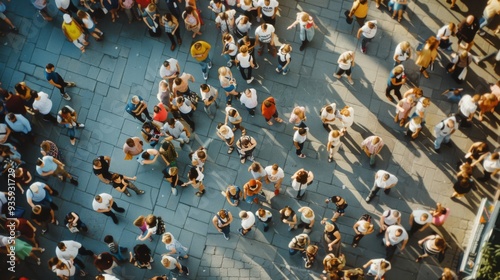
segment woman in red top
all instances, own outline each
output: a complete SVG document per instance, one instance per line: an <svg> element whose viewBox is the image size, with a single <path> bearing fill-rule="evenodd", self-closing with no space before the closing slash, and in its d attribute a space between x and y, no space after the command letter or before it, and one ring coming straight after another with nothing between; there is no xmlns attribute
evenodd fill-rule
<svg viewBox="0 0 500 280"><path fill-rule="evenodd" d="M264 100L261 108L262 114L264 117L268 125L273 125L273 123L270 118L274 118L278 123L282 123L283 121L282 119L278 117L278 110L277 112L275 101L273 97L268 97L268 98Z"/></svg>
<svg viewBox="0 0 500 280"><path fill-rule="evenodd" d="M22 236L29 240L30 242L34 244L35 247L39 247L39 245L36 239L36 234L35 236L36 228L29 221L23 218L16 218L18 219L10 220L6 221L6 227L10 230L12 225L15 225L15 231L19 232L16 235Z"/></svg>

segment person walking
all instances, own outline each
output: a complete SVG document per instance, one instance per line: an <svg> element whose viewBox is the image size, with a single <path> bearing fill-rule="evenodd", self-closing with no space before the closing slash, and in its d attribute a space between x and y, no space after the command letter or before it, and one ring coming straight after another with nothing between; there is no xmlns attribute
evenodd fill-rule
<svg viewBox="0 0 500 280"><path fill-rule="evenodd" d="M386 260L382 258L378 259L372 259L362 266L365 269L369 267L368 271L366 275L368 276L375 277L375 280L380 280L385 279L384 274L391 269L391 263L387 260Z"/></svg>
<svg viewBox="0 0 500 280"><path fill-rule="evenodd" d="M480 162L482 161L482 165L483 167L484 173L483 177L478 178L478 180L485 182L491 179L492 176L494 176L500 172L500 152L490 152L485 154L484 154L477 160L471 164L471 168L472 167L476 165Z"/></svg>
<svg viewBox="0 0 500 280"><path fill-rule="evenodd" d="M457 35L459 49L462 48L467 51L471 51L470 50L474 44L474 38L477 32L480 28L479 21L472 15L468 15L465 19L461 21L457 28L456 37ZM466 44L462 45L462 40Z"/></svg>
<svg viewBox="0 0 500 280"><path fill-rule="evenodd" d="M57 211L59 207L53 202L52 196L57 196L58 192L53 189L46 184L41 182L34 182L29 188L26 192L26 197L27 203L31 206L32 210L36 205L41 205L50 206L50 208Z"/></svg>
<svg viewBox="0 0 500 280"><path fill-rule="evenodd" d="M460 84L465 80L468 70L469 65L472 63L473 59L473 55L467 51L463 50L458 54L456 54L452 61L448 66L448 72L450 72L453 79L459 84Z"/></svg>
<svg viewBox="0 0 500 280"><path fill-rule="evenodd" d="M426 237L418 241L418 245L421 247L422 253L423 254L419 255L415 262L421 262L423 258L425 258L432 255L443 254L444 254L447 247L447 245L444 239L440 236L436 234L434 234Z"/></svg>
<svg viewBox="0 0 500 280"><path fill-rule="evenodd" d="M293 136L293 143L296 150L296 155L300 158L304 158L307 156L306 155L302 153L303 147L304 149L304 144L307 139L307 137L308 127L294 127L295 132Z"/></svg>
<svg viewBox="0 0 500 280"><path fill-rule="evenodd" d="M395 124L399 122L399 126L402 127L404 126L408 119L409 115L415 104L415 99L411 96L407 96L409 97L405 97L398 102L396 106L396 110L394 120Z"/></svg>
<svg viewBox="0 0 500 280"><path fill-rule="evenodd" d="M64 182L69 179L71 184L78 186L78 181L70 174L64 169L65 164L55 158L51 156L44 156L44 157L37 159L36 166L37 173L41 176L47 176L51 175L57 177Z"/></svg>
<svg viewBox="0 0 500 280"><path fill-rule="evenodd" d="M325 199L325 203L327 203L331 202L335 203L336 209L334 212L333 216L331 219L332 222L335 222L340 216L344 216L345 214L345 210L348 206L348 205L345 199L340 196L335 195L330 198Z"/></svg>
<svg viewBox="0 0 500 280"><path fill-rule="evenodd" d="M354 61L355 55L353 51L346 51L340 55L337 62L338 64L338 69L336 73L332 75L338 79L340 79L344 73L347 77L349 84L354 85L354 82L351 77L351 71L352 67L354 67L355 63Z"/></svg>
<svg viewBox="0 0 500 280"><path fill-rule="evenodd" d="M385 259L390 261L394 255L398 247L398 244L401 244L400 251L402 252L405 248L408 241L408 235L406 231L402 226L397 225L393 225L388 227L385 233L385 238L382 240L386 248L386 255Z"/></svg>
<svg viewBox="0 0 500 280"><path fill-rule="evenodd" d="M340 140L340 138L345 135L344 134L338 130L331 130L328 135L327 149L328 155L328 162L332 162L334 160L334 156L337 152L342 144Z"/></svg>
<svg viewBox="0 0 500 280"><path fill-rule="evenodd" d="M377 22L376 20L372 20L367 22L360 28L359 29L357 33L357 39L362 41L361 44L361 49L362 53L366 53L367 51L367 44L372 41L372 40L375 36L377 32Z"/></svg>
<svg viewBox="0 0 500 280"><path fill-rule="evenodd" d="M203 35L200 31L202 23L200 19L200 16L198 12L195 7L189 6L188 6L182 14L182 17L184 20L186 30L189 31L193 32L192 38L194 39L197 35Z"/></svg>
<svg viewBox="0 0 500 280"><path fill-rule="evenodd" d="M220 107L219 106L217 102L218 96L218 90L214 87L210 85L206 84L201 84L200 87L200 94L202 98L202 100L204 104L204 110L207 115L211 118L213 119L214 118L216 113L216 109Z"/></svg>
<svg viewBox="0 0 500 280"><path fill-rule="evenodd" d="M51 112L52 106L53 104L48 95L48 94L42 91L38 92L33 92L31 93L34 99L32 106L36 116L41 116L44 121L49 121L53 123L57 123L57 118L52 115Z"/></svg>
<svg viewBox="0 0 500 280"><path fill-rule="evenodd" d="M356 248L359 244L360 240L365 236L371 234L374 230L374 226L371 222L371 217L369 214L365 214L353 225L353 229L356 234L353 239L352 246L354 248Z"/></svg>
<svg viewBox="0 0 500 280"><path fill-rule="evenodd" d="M479 20L479 27L478 34L483 37L486 33L483 29L485 27L493 20L496 15L500 15L500 1L498 0L488 0L487 4L484 9L483 11L483 15Z"/></svg>
<svg viewBox="0 0 500 280"><path fill-rule="evenodd" d="M211 50L211 45L204 41L198 41L194 43L190 49L190 53L193 58L199 63L202 69L203 77L205 81L208 79L208 75L209 71L212 67L212 62L209 56L210 48ZM196 33L192 36L194 37Z"/></svg>
<svg viewBox="0 0 500 280"><path fill-rule="evenodd" d="M110 184L111 182L113 173L109 171L110 164L112 159L108 156L100 156L93 160L93 172L99 179L101 181L106 184Z"/></svg>
<svg viewBox="0 0 500 280"><path fill-rule="evenodd" d="M252 204L259 204L259 202L258 195L261 193L262 189L262 184L259 180L251 179L243 186L243 198L247 203Z"/></svg>
<svg viewBox="0 0 500 280"><path fill-rule="evenodd" d="M365 153L370 159L370 166L374 166L375 165L376 157L380 152L382 149L384 145L384 143L381 137L377 136L369 136L361 143L361 147Z"/></svg>
<svg viewBox="0 0 500 280"><path fill-rule="evenodd" d="M234 96L238 99L241 94L242 93L237 92L236 89L237 84L235 79L229 67L223 66L221 66L218 70L218 76L221 87L224 89L226 96L226 105L231 105L232 103L233 96Z"/></svg>
<svg viewBox="0 0 500 280"><path fill-rule="evenodd" d="M450 40L451 35L452 36L456 36L457 28L457 26L452 22L448 23L450 24L445 25L439 29L436 35L436 38L439 42L439 48L450 51L452 50L452 46L453 44Z"/></svg>
<svg viewBox="0 0 500 280"><path fill-rule="evenodd" d="M433 35L426 40L424 47L420 50L417 49L417 57L416 62L415 60L416 65L420 66L420 71L423 75L424 77L428 79L429 75L426 69L433 64L438 54L437 50L439 45L439 41Z"/></svg>
<svg viewBox="0 0 500 280"><path fill-rule="evenodd" d="M242 136L246 136L246 129L241 125L242 121L242 118L238 111L233 107L229 106L228 105L225 109L226 114L225 119L225 125L229 124L228 123L228 122L232 124L233 125L232 132L236 132L236 130L240 129L241 131Z"/></svg>
<svg viewBox="0 0 500 280"><path fill-rule="evenodd" d="M77 13L78 18L81 20L88 34L89 32L93 38L94 37L96 41L101 41L103 38L104 33L99 29L97 28L96 24L88 13L81 10L80 9Z"/></svg>
<svg viewBox="0 0 500 280"><path fill-rule="evenodd" d="M71 240L63 240L58 243L55 252L58 259L63 260L70 261L74 261L81 269L85 269L85 264L76 256L81 255L97 257L96 256L93 251L86 249L81 243Z"/></svg>
<svg viewBox="0 0 500 280"><path fill-rule="evenodd" d="M276 49L274 41L275 37L275 29L273 25L264 22L259 26L256 28L255 33L255 39L256 45L259 45L258 54L260 56L266 48L270 54L272 54L275 58L276 54Z"/></svg>
<svg viewBox="0 0 500 280"><path fill-rule="evenodd" d="M255 111L258 105L258 102L256 89L252 88L247 88L243 93L240 98L240 100L241 104L245 106L245 107L248 111L251 117L255 117Z"/></svg>
<svg viewBox="0 0 500 280"><path fill-rule="evenodd" d="M286 75L288 73L289 69L289 65L291 61L291 56L292 48L290 44L284 44L279 48L278 55L278 64L276 69L275 70L278 74L282 72L282 75Z"/></svg>
<svg viewBox="0 0 500 280"><path fill-rule="evenodd" d="M188 173L188 179L190 180L180 186L185 187L190 184L198 191L194 194L198 197L202 197L205 193L205 187L203 183L204 175L199 168L195 167L191 167Z"/></svg>
<svg viewBox="0 0 500 280"><path fill-rule="evenodd" d="M394 98L393 98L390 93L394 89L394 93L398 99L398 100L402 100L402 96L400 90L402 86L402 85L406 84L406 75L404 72L404 68L401 64L392 69L391 71L388 78L387 85L385 92L385 94L387 98L390 102L395 102Z"/></svg>
<svg viewBox="0 0 500 280"><path fill-rule="evenodd" d="M179 23L178 18L173 15L170 13L165 13L161 19L161 24L164 26L166 34L171 42L171 46L169 50L174 51L178 43L179 47L182 43L182 39L179 30Z"/></svg>
<svg viewBox="0 0 500 280"><path fill-rule="evenodd" d="M403 41L396 46L393 58L394 62L394 66L400 65L401 64L411 58L412 54L412 49L410 43L407 41Z"/></svg>
<svg viewBox="0 0 500 280"><path fill-rule="evenodd" d="M85 233L88 232L88 228L86 224L82 222L82 221L79 215L75 212L70 212L65 216L64 221L64 223L66 226L72 233L77 232L81 232Z"/></svg>
<svg viewBox="0 0 500 280"><path fill-rule="evenodd" d="M425 210L413 210L411 214L410 215L409 220L410 230L407 231L409 236L411 236L418 231L421 232L423 231L431 225L432 221L432 215L429 211Z"/></svg>
<svg viewBox="0 0 500 280"><path fill-rule="evenodd" d="M383 170L380 170L376 172L375 177L374 184L369 194L366 198L365 201L368 203L374 198L380 189L384 189L384 192L386 195L390 193L391 188L395 187L398 182L398 178L394 175L388 172Z"/></svg>
<svg viewBox="0 0 500 280"><path fill-rule="evenodd" d="M459 123L457 121L455 116L452 116L438 123L434 128L434 133L436 138L434 142L434 149L436 153L440 153L441 144L444 143L451 148L452 144L450 140L452 134L457 131L459 127Z"/></svg>
<svg viewBox="0 0 500 280"><path fill-rule="evenodd" d="M52 85L59 89L62 98L68 101L72 98L66 93L65 88L68 87L75 87L77 83L71 82L67 82L55 71L55 67L53 64L49 63L50 64L47 64L44 71L46 80Z"/></svg>
<svg viewBox="0 0 500 280"><path fill-rule="evenodd" d="M189 277L189 270L187 266L180 264L178 260L172 257L165 254L164 255L163 253L161 262L164 267L168 270L170 275L172 270L175 270L179 272L179 274L184 274Z"/></svg>
<svg viewBox="0 0 500 280"><path fill-rule="evenodd" d="M368 13L368 1L366 0L358 0L354 1L350 10L347 15L351 20L353 16L357 18L355 19L361 28L364 24Z"/></svg>
<svg viewBox="0 0 500 280"><path fill-rule="evenodd" d="M195 124L193 120L192 121L193 114L196 109L196 107L189 99L184 97L185 96L180 96L175 99L176 103L177 104L175 104L178 109L183 120L187 122L190 127L192 132L196 131L195 130Z"/></svg>
<svg viewBox="0 0 500 280"><path fill-rule="evenodd" d="M41 234L43 235L49 230L47 226L51 223L55 225L58 225L59 223L55 216L54 210L49 207L42 205L36 205L32 208L32 212L30 217L33 222L39 226L41 226Z"/></svg>
<svg viewBox="0 0 500 280"><path fill-rule="evenodd" d="M328 132L332 131L331 130L330 125L334 125L335 124L335 120L337 117L341 118L339 111L336 108L336 103L331 103L331 104L323 106L320 110L320 117L323 124L324 129Z"/></svg>
<svg viewBox="0 0 500 280"><path fill-rule="evenodd" d="M333 222L328 222L326 217L325 219L324 217L320 223L325 226L323 233L323 240L325 244L325 250L330 253L334 254L336 256L340 256L341 248L341 235L339 229L339 227Z"/></svg>
<svg viewBox="0 0 500 280"><path fill-rule="evenodd" d="M243 79L249 84L255 79L252 75L252 69L255 68L254 58L250 55L247 45L244 45L239 48L239 52L236 56L235 61L239 68L240 73Z"/></svg>
<svg viewBox="0 0 500 280"><path fill-rule="evenodd" d="M217 231L223 234L224 238L229 241L230 235L229 237L230 229L230 225L233 221L233 217L231 213L228 210L222 209L217 212L217 214L212 218L212 222Z"/></svg>
<svg viewBox="0 0 500 280"><path fill-rule="evenodd" d="M118 219L112 209L117 212L120 213L124 213L125 209L118 206L114 201L113 197L109 194L105 193L102 193L95 196L92 205L93 208L95 212L101 213L107 216L110 216L115 224L118 224Z"/></svg>
<svg viewBox="0 0 500 280"><path fill-rule="evenodd" d="M125 176L117 173L114 173L111 178L112 184L113 186L118 192L123 193L127 196L130 197L131 195L128 189L134 190L138 196L139 195L146 193L144 192L146 191L138 189L131 181L135 181L137 177L136 176L132 177Z"/></svg>
<svg viewBox="0 0 500 280"><path fill-rule="evenodd" d="M379 224L380 229L378 234L376 235L378 236L382 234L386 231L389 226L396 225L400 225L401 223L401 214L402 213L397 210L391 209L387 209L380 215Z"/></svg>
<svg viewBox="0 0 500 280"><path fill-rule="evenodd" d="M241 236L245 236L248 232L250 232L255 223L255 218L254 214L250 211L240 211L239 216L241 220L241 228L237 230L239 232Z"/></svg>

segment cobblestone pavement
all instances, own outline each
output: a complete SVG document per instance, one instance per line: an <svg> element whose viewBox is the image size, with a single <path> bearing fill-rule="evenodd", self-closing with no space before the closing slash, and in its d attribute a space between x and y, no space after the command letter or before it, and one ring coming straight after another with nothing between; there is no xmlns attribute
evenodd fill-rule
<svg viewBox="0 0 500 280"><path fill-rule="evenodd" d="M248 164L240 164L236 153L228 155L224 144L215 134L216 125L224 120L223 108L219 109L214 120L208 119L201 108L195 113L196 130L193 141L182 148L178 147L181 177L186 178L189 152L203 145L209 149L205 175L206 193L202 198L196 197L192 188L182 189L178 196L172 196L168 182L162 180L161 170L165 167L161 160L150 166L140 166L135 160L125 161L121 148L126 138L139 135L139 124L123 110L128 99L135 94L143 96L151 109L155 102L161 62L170 56L178 59L183 71L194 74L196 81L191 88L197 90L203 80L199 65L189 56L190 34L183 34L183 45L172 52L164 34L158 39L150 38L143 23L128 24L124 14L113 24L106 18L98 24L105 33L104 42L91 41L84 55L63 37L60 26L62 18L51 2L49 6L52 14L56 14L54 22L44 22L27 0L7 1L7 14L20 30L19 34L9 33L0 39L0 76L3 87L12 90L15 83L25 80L30 87L50 93L54 112L64 105L70 105L79 112L79 120L87 126L78 132L76 145L71 147L65 130L43 122L33 121L38 143L49 138L61 147L69 171L79 177L79 187L61 183L52 178L45 181L61 193L54 201L60 206L57 216L60 222L68 211L75 209L90 228L87 234L72 234L63 226L54 227L39 240L47 250L42 256L42 267L29 260L18 266L18 273L37 279L56 279L46 264L59 240L75 239L96 252L108 251L102 237L111 233L130 249L135 245L138 231L131 222L138 216L151 213L162 216L166 221L168 230L189 248L190 259L181 262L191 268L189 279L317 279L323 267L318 263L310 270L305 270L300 256L289 256L287 249L288 243L297 232L288 232L278 218L278 210L287 205L297 210L300 204L310 206L316 212L316 224L310 236L313 242L321 242L321 217L331 217L333 208L323 202L326 197L337 193L350 203L345 216L338 220L348 265L358 267L370 259L384 256L384 250L375 234L368 236L354 250L350 245L353 235L352 225L364 213L379 214L389 207L403 211L403 225L407 227L411 209L433 207L437 201L451 208L451 215L443 228L432 228L443 235L450 245L443 263L439 265L434 257L418 264L414 262L419 250L416 240L430 233L430 229L411 238L408 248L393 259L393 267L386 279L435 279L442 266L455 267L470 230L479 199L493 196L493 185L480 185L479 190L459 203L450 200L455 164L473 141L486 141L493 147L498 147L498 115L487 114L485 123L474 120L474 127L453 134L453 148L444 147L440 155L433 152L432 127L455 109L440 95L442 90L456 86L443 68L450 61L450 53L442 52L430 79L421 78L413 61L407 63L408 77L432 99L425 129L417 141L410 142L405 139L401 128L393 122L394 105L387 102L384 93L394 48L400 41L407 40L415 47L448 21L457 22L470 12L480 16L486 0L458 0L458 10L450 11L445 0L412 1L401 25L392 19L384 6L379 11L371 2L368 19L377 19L379 30L365 55L360 52L355 36L358 26L346 24L343 12L351 6L351 1L330 0L281 1L276 33L280 44L287 42L293 45L291 72L286 76L276 75L276 59L267 54L257 58L262 68L255 71L256 81L251 85L258 90L259 102L271 95L276 98L279 112L287 120L294 105L306 106L310 133L305 149L306 159L297 159L292 143L292 124L267 125L259 112L254 119L238 104L246 129L257 141L256 159L265 166L275 162L284 168L286 175L282 194L272 200L273 222L269 231L264 233L260 224L245 237L238 235L240 209L256 211L259 206L243 203L237 208L228 205L220 193L228 184L242 185L252 176L247 172ZM343 140L344 145L333 163L328 163L325 146L327 134L321 125L318 113L323 104L351 105L355 111L355 124ZM131 176L137 175L137 185L147 191L145 195L128 197L118 193L102 183L91 173L91 161L98 155L112 156L111 170ZM206 8L208 1L198 1L206 21L200 38L212 44L214 63L208 82L218 87L216 68L226 63L218 53L221 48L220 35L216 30L212 13ZM466 93L487 92L487 84L498 80L498 67L489 60L472 67L464 86ZM319 27L314 40L304 52L299 51L298 30L285 30L300 9L312 13ZM141 270L127 264L116 270L120 279L143 279L166 272L159 262L165 249L156 235L154 241L145 243L153 249L155 262L152 270ZM390 195L380 195L369 204L363 201L372 185L374 173L379 169L387 170L399 177L399 183ZM120 222L117 226L110 219L95 213L91 207L92 196L102 192L111 193L126 212L118 215ZM44 80L44 67L50 61L64 78L77 83L77 87L68 89L73 100L66 101ZM356 49L356 65L353 71L354 86L333 77L339 53ZM316 177L302 201L295 200L289 177L301 167L314 171ZM386 144L373 170L360 149L361 140L372 134L380 135ZM221 207L230 210L235 217L231 231L231 239L227 241L212 227L211 218ZM500 42L491 29L485 37L478 36L473 52L480 56L493 52ZM20 149L33 174L38 151L37 145ZM234 67L239 91L247 87ZM89 259L84 259L92 276L97 274ZM325 255L324 247L320 246L319 260ZM162 12L166 10L164 1L159 1ZM18 202L26 200L18 193Z"/></svg>

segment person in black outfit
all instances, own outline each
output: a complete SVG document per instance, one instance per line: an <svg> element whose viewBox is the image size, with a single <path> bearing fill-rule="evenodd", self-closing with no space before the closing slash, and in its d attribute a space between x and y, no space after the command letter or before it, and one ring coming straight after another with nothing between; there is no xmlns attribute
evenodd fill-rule
<svg viewBox="0 0 500 280"><path fill-rule="evenodd" d="M113 173L109 172L110 162L111 164L111 158L108 156L98 156L93 162L93 171L96 176L103 182L107 184L111 183Z"/></svg>
<svg viewBox="0 0 500 280"><path fill-rule="evenodd" d="M467 43L467 47L466 50L469 51L473 45L473 41L476 34L479 29L479 22L473 15L469 15L468 17L461 22L458 26L457 33L456 35L458 39L458 46L463 41Z"/></svg>

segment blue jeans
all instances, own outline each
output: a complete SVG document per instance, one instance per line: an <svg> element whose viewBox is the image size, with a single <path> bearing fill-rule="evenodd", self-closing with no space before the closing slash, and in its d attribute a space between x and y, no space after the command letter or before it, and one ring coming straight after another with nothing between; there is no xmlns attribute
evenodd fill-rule
<svg viewBox="0 0 500 280"><path fill-rule="evenodd" d="M212 63L211 62L210 58L208 55L207 58L204 60L199 62L199 64L200 64L202 68L202 72L204 73L208 73L208 64Z"/></svg>
<svg viewBox="0 0 500 280"><path fill-rule="evenodd" d="M289 69L289 67L287 66L284 67L280 64L278 64L278 67L277 67L280 72L283 71L283 73L287 73Z"/></svg>
<svg viewBox="0 0 500 280"><path fill-rule="evenodd" d="M68 134L70 138L70 139L74 139L76 134L76 130L75 126L71 126L70 124L66 124L64 125L67 129L68 127Z"/></svg>
<svg viewBox="0 0 500 280"><path fill-rule="evenodd" d="M367 43L372 42L370 41L374 38L366 38L366 37L362 35L361 37L362 37L361 46L363 49L367 49L366 48Z"/></svg>
<svg viewBox="0 0 500 280"><path fill-rule="evenodd" d="M300 251L292 249L289 248L289 253L290 255L294 255L298 252Z"/></svg>
<svg viewBox="0 0 500 280"><path fill-rule="evenodd" d="M447 135L445 136L437 136L434 142L434 148L438 150L443 142L446 143L450 142L451 135Z"/></svg>
<svg viewBox="0 0 500 280"><path fill-rule="evenodd" d="M43 205L48 206L53 202L53 198L52 197L48 192L47 190L46 193L46 194L44 198L40 201L34 201L32 202L36 205Z"/></svg>
<svg viewBox="0 0 500 280"><path fill-rule="evenodd" d="M120 246L118 246L118 252L116 253L112 253L110 252L113 256L117 258L118 261L123 261L127 259L127 258L123 256L121 252L123 251L121 250L125 250L125 248Z"/></svg>

